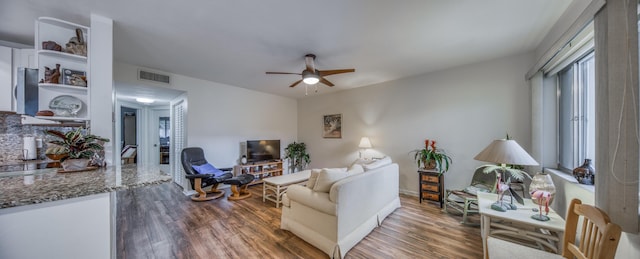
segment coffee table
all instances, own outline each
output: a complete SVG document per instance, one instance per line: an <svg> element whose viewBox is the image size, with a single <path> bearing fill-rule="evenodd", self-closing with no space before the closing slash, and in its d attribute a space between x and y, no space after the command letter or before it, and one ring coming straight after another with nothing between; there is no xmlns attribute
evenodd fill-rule
<svg viewBox="0 0 640 259"><path fill-rule="evenodd" d="M550 221L540 221L530 218L534 213L533 208L539 207L529 199L524 199L524 205L517 204L518 210L508 210L505 212L498 211L491 209L491 204L497 200L497 194L478 192L478 206L481 217L481 233L483 242L484 258L488 258L487 245L487 240L489 236L494 236L512 242L530 246L540 249L549 249L556 253L562 252L562 241L565 225L565 220L552 209L549 213Z"/></svg>
<svg viewBox="0 0 640 259"><path fill-rule="evenodd" d="M288 187L293 184L297 184L305 182L309 179L311 170L304 170L296 173L266 178L263 179L263 203L267 200L275 202L277 209L281 203L282 205L282 196L286 191Z"/></svg>

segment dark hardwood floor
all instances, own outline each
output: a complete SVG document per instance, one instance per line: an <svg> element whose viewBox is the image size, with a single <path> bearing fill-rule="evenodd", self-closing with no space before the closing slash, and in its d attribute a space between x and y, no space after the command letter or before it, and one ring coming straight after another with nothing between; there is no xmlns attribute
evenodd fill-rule
<svg viewBox="0 0 640 259"><path fill-rule="evenodd" d="M117 192L117 258L328 258L324 253L287 231L279 230L281 209L276 208L272 202L262 203L262 185L256 185L249 188L254 196L245 200L231 202L224 198L203 202L194 202L182 194L181 189L173 183L153 186ZM346 254L346 258L482 258L482 248L479 228L466 226L459 224L461 217L440 212L438 204L426 202L420 204L417 197L400 195L402 206L384 220L382 226L377 228Z"/></svg>

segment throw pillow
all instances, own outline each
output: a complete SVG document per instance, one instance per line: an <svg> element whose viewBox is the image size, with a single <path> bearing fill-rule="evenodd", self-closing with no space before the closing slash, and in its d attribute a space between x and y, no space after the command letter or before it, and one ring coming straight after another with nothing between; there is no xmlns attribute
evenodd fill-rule
<svg viewBox="0 0 640 259"><path fill-rule="evenodd" d="M391 164L392 162L391 158L387 156L386 156L382 158L374 161L373 163L363 165L365 171L367 171L375 169Z"/></svg>
<svg viewBox="0 0 640 259"><path fill-rule="evenodd" d="M347 173L353 174L362 173L364 172L364 169L362 165L358 164L353 164L347 171Z"/></svg>
<svg viewBox="0 0 640 259"><path fill-rule="evenodd" d="M343 170L338 168L330 169L325 168L321 170L319 174L315 184L312 191L319 192L330 192L331 187L334 183L344 178L351 176L352 175L347 173Z"/></svg>
<svg viewBox="0 0 640 259"><path fill-rule="evenodd" d="M208 163L204 163L206 164L198 165L192 165L192 168L200 174L212 174L217 176L223 174L224 172L216 168L212 165Z"/></svg>
<svg viewBox="0 0 640 259"><path fill-rule="evenodd" d="M359 158L358 158L354 161L353 161L349 167L349 169L355 165L359 165L363 166L367 164L373 163L376 160L370 160Z"/></svg>
<svg viewBox="0 0 640 259"><path fill-rule="evenodd" d="M310 176L308 181L306 185L309 189L313 189L316 183L318 176L322 169L312 169L310 173Z"/></svg>

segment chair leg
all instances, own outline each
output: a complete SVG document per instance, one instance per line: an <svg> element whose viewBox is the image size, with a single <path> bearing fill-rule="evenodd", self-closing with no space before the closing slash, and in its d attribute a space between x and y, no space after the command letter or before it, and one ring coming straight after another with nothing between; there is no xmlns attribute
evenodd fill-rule
<svg viewBox="0 0 640 259"><path fill-rule="evenodd" d="M228 200L239 200L249 198L251 195L251 193L247 190L248 186L248 184L246 184L241 186L235 185L231 185L231 189L232 193L233 194L228 197Z"/></svg>
<svg viewBox="0 0 640 259"><path fill-rule="evenodd" d="M196 178L194 182L194 187L197 194L192 195L191 198L194 201L205 201L214 199L222 197L225 193L224 191L220 190L217 189L218 184L216 184L212 186L210 191L206 191L202 189L201 184L202 186L202 183L200 178ZM212 194L214 195L207 196L207 194Z"/></svg>
<svg viewBox="0 0 640 259"><path fill-rule="evenodd" d="M467 224L467 217L470 204L470 201L467 199L465 199L463 215L462 224Z"/></svg>

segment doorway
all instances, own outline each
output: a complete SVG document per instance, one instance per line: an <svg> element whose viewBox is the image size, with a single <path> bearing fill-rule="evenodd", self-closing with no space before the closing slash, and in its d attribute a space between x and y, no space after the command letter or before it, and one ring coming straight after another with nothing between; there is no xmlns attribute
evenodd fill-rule
<svg viewBox="0 0 640 259"><path fill-rule="evenodd" d="M134 108L122 106L121 111L121 145L120 147L122 151L121 155L122 163L127 164L133 164L137 163L137 152L138 142L137 138L138 128L137 117L138 110Z"/></svg>

